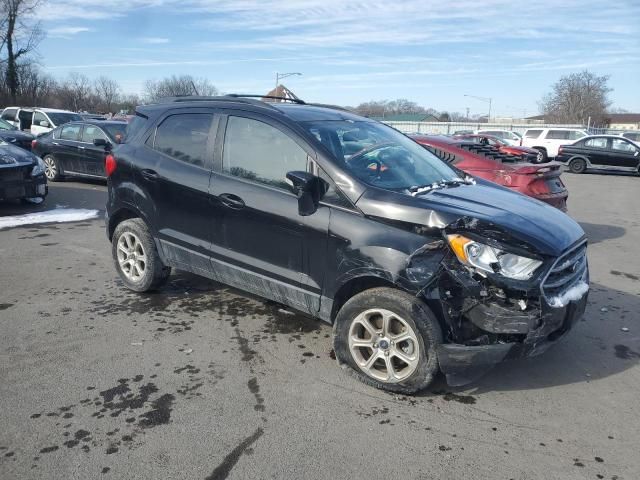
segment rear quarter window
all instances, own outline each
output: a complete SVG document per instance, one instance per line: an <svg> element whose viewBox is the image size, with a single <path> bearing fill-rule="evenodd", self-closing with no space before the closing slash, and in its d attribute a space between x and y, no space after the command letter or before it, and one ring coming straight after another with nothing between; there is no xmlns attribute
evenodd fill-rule
<svg viewBox="0 0 640 480"><path fill-rule="evenodd" d="M533 138L531 139L539 138L539 137L542 132L542 130L527 130L525 134L525 138Z"/></svg>

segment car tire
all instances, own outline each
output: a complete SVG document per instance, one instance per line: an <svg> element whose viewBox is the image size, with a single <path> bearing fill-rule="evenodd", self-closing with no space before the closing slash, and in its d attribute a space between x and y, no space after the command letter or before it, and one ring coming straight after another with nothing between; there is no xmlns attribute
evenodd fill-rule
<svg viewBox="0 0 640 480"><path fill-rule="evenodd" d="M156 289L166 282L171 272L171 268L164 265L160 258L153 238L145 222L139 218L125 220L116 226L112 239L112 254L117 272L127 288L137 292L144 292Z"/></svg>
<svg viewBox="0 0 640 480"><path fill-rule="evenodd" d="M586 162L583 158L573 158L568 162L569 169L572 173L579 174L585 172L587 167Z"/></svg>
<svg viewBox="0 0 640 480"><path fill-rule="evenodd" d="M537 147L533 147L534 149L539 151L542 155L542 156L538 161L538 163L545 163L549 161L548 154L545 148Z"/></svg>
<svg viewBox="0 0 640 480"><path fill-rule="evenodd" d="M49 154L42 158L45 165L45 175L48 181L59 181L63 178L59 164L56 159L51 155Z"/></svg>
<svg viewBox="0 0 640 480"><path fill-rule="evenodd" d="M380 389L403 394L413 394L425 388L432 383L439 370L436 349L442 341L441 329L437 319L426 304L416 297L400 290L383 287L370 289L353 296L342 306L335 319L333 331L334 350L338 364L348 371L359 380L366 384Z"/></svg>

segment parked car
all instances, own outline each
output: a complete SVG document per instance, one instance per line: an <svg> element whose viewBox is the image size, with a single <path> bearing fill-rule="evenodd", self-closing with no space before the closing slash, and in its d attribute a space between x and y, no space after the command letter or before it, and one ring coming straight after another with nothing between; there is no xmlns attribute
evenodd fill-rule
<svg viewBox="0 0 640 480"><path fill-rule="evenodd" d="M477 134L489 135L500 138L504 142L509 145L515 146L520 145L522 138L518 133L507 130L491 129L480 129L475 132Z"/></svg>
<svg viewBox="0 0 640 480"><path fill-rule="evenodd" d="M564 145L559 148L558 161L566 164L572 173L582 173L589 169L611 169L636 172L640 173L640 145L626 138L612 135L595 135L583 138L570 145Z"/></svg>
<svg viewBox="0 0 640 480"><path fill-rule="evenodd" d="M526 147L511 144L498 137L482 133L484 134L478 134L454 135L454 138L496 147L501 153L516 156L525 161L533 163L541 163L546 160L540 151Z"/></svg>
<svg viewBox="0 0 640 480"><path fill-rule="evenodd" d="M44 172L44 164L42 160L29 151L0 140L0 201L13 200L28 200L35 203L43 202L48 192L47 181Z"/></svg>
<svg viewBox="0 0 640 480"><path fill-rule="evenodd" d="M14 126L4 120L0 119L0 140L4 141L7 143L12 144L27 150L31 150L31 143L34 138L34 136L28 133L20 131Z"/></svg>
<svg viewBox="0 0 640 480"><path fill-rule="evenodd" d="M459 169L471 175L485 179L549 204L563 211L567 209L568 192L561 178L561 164L557 162L541 164L525 161L521 157L503 153L497 146L485 145L466 140L442 136L413 135L413 139L438 157Z"/></svg>
<svg viewBox="0 0 640 480"><path fill-rule="evenodd" d="M70 111L46 108L16 107L6 107L0 115L0 118L10 123L22 131L28 131L35 136L46 133L59 126L65 123L73 121L79 121L83 119L77 114Z"/></svg>
<svg viewBox="0 0 640 480"><path fill-rule="evenodd" d="M192 99L183 97L164 103L139 107L125 139L105 160L108 188L106 228L117 273L128 288L139 293L161 287L173 268L190 271L297 309L333 324L336 360L366 384L397 392L412 393L429 385L440 368L452 384L465 384L503 359L539 354L569 330L584 312L589 287L585 233L577 223L557 209L484 180L471 178L391 127L340 109L297 102L269 103L247 98L229 96Z"/></svg>
<svg viewBox="0 0 640 480"><path fill-rule="evenodd" d="M640 132L623 132L621 136L637 143L640 142Z"/></svg>
<svg viewBox="0 0 640 480"><path fill-rule="evenodd" d="M67 176L75 176L99 178L106 178L104 166L106 152L123 138L127 124L121 122L97 121L71 122L35 139L32 143L32 151L43 159L46 169L46 176L51 181L57 181Z"/></svg>
<svg viewBox="0 0 640 480"><path fill-rule="evenodd" d="M105 115L101 114L83 113L79 113L80 116L82 120L107 120L107 118Z"/></svg>
<svg viewBox="0 0 640 480"><path fill-rule="evenodd" d="M545 158L555 158L558 153L558 148L562 145L569 144L579 139L588 135L586 131L578 129L564 128L532 128L525 131L522 140L521 145L539 150Z"/></svg>

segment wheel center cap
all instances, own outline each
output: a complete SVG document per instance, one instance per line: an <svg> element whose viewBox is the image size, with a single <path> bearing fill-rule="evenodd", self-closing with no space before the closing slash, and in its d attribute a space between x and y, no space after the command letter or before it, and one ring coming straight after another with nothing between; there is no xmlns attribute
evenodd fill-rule
<svg viewBox="0 0 640 480"><path fill-rule="evenodd" d="M385 350L389 348L389 341L385 339L381 339L383 340L380 340L379 345L381 349Z"/></svg>

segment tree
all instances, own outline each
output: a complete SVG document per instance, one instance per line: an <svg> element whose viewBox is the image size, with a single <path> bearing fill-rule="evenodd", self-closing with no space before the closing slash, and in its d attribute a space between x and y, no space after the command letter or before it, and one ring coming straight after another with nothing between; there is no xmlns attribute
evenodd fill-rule
<svg viewBox="0 0 640 480"><path fill-rule="evenodd" d="M112 107L117 100L120 92L120 86L116 81L105 76L99 76L94 82L94 91L97 98L100 109L106 112L112 112Z"/></svg>
<svg viewBox="0 0 640 480"><path fill-rule="evenodd" d="M382 117L390 115L405 114L427 113L438 114L432 109L426 109L415 102L404 99L398 99L396 100L374 100L362 103L354 109L358 114L369 117Z"/></svg>
<svg viewBox="0 0 640 480"><path fill-rule="evenodd" d="M589 116L592 122L604 121L607 111L611 103L607 95L613 90L608 87L609 76L598 76L586 70L561 77L559 81L553 85L552 91L543 98L539 105L541 112L545 115L545 121L563 123L587 123Z"/></svg>
<svg viewBox="0 0 640 480"><path fill-rule="evenodd" d="M6 63L4 74L6 84L11 101L15 104L17 100L19 84L19 60L26 60L29 53L33 52L42 39L43 35L39 22L33 23L33 13L40 4L42 0L0 0L0 54L6 46L6 59L2 59L2 63Z"/></svg>
<svg viewBox="0 0 640 480"><path fill-rule="evenodd" d="M78 112L84 110L91 110L96 99L92 98L92 91L90 79L84 75L76 72L71 72L68 77L59 88L58 95L63 108Z"/></svg>
<svg viewBox="0 0 640 480"><path fill-rule="evenodd" d="M154 80L148 80L145 84L143 97L149 102L154 102L162 98L180 96L196 95L207 96L214 96L219 94L218 89L205 78L196 79L190 75L186 75L176 76L174 75L158 81Z"/></svg>

